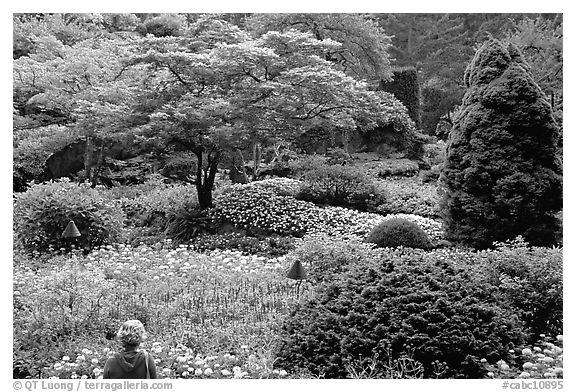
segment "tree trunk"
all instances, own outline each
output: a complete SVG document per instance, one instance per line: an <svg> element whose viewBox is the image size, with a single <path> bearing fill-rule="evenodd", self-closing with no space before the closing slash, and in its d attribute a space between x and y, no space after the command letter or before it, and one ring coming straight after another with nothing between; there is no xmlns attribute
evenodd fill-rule
<svg viewBox="0 0 576 392"><path fill-rule="evenodd" d="M241 150L237 150L235 154L232 159L232 165L230 171L230 178L233 183L240 183L244 184L248 183L247 175L245 169L245 162L243 158Z"/></svg>
<svg viewBox="0 0 576 392"><path fill-rule="evenodd" d="M204 169L204 153L201 149L194 152L198 160L195 183L196 187L199 205L200 209L203 210L213 207L212 192L218 165L220 161L221 154L218 152L210 153L206 154L206 166Z"/></svg>
<svg viewBox="0 0 576 392"><path fill-rule="evenodd" d="M88 136L86 136L85 151L84 163L85 167L84 179L86 180L90 180L91 176L92 166L93 154L92 143L92 139Z"/></svg>
<svg viewBox="0 0 576 392"><path fill-rule="evenodd" d="M97 162L96 161L96 166L93 171L91 177L91 188L95 188L98 183L98 181L100 170L102 166L104 155L103 153L104 149L104 140L102 140L99 150Z"/></svg>
<svg viewBox="0 0 576 392"><path fill-rule="evenodd" d="M252 181L256 181L257 179L261 158L261 148L260 143L255 143L253 146L253 166Z"/></svg>

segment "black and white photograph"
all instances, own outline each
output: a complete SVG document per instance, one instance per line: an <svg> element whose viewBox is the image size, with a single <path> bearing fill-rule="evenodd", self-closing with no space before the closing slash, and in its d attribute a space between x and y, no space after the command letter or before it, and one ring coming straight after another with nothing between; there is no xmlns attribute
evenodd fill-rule
<svg viewBox="0 0 576 392"><path fill-rule="evenodd" d="M329 12L329 7L319 12L12 13L12 390L175 389L206 388L205 379L214 379L234 388L235 379L271 379L286 386L299 380L371 379L400 388L408 381L475 380L495 391L508 389L561 390L564 386L563 215L563 12Z"/></svg>

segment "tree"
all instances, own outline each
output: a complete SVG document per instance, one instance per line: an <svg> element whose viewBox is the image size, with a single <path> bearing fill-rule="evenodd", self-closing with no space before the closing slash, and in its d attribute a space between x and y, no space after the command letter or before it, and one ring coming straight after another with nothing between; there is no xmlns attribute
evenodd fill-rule
<svg viewBox="0 0 576 392"><path fill-rule="evenodd" d="M55 125L64 125L70 139L81 138L86 140L85 177L95 184L97 167L102 160L102 152L105 141L110 135L123 131L116 126L115 116L127 117L127 102L130 98L130 90L125 81L129 79L131 75L123 69L120 59L127 55L127 46L125 41L114 37L88 38L72 45L64 44L47 33L37 39L33 52L14 60L13 84L14 88L14 133ZM94 140L99 140L99 158L93 159L93 144Z"/></svg>
<svg viewBox="0 0 576 392"><path fill-rule="evenodd" d="M148 102L150 122L140 128L140 134L156 138L167 148L185 149L194 153L197 159L196 187L201 208L212 207L212 190L218 166L225 155L256 143L269 144L282 140L293 140L299 133L317 127L344 133L356 128L371 129L382 123L399 122L408 130L413 126L401 104L388 95L368 90L367 84L343 73L336 64L326 59L327 54L337 52L342 45L330 39L318 40L311 33L294 30L267 32L256 38L223 20L208 15L190 25L188 37L144 38L140 41L139 54L132 57L130 64L144 66L148 72L145 78L152 87L142 88L136 102Z"/></svg>
<svg viewBox="0 0 576 392"><path fill-rule="evenodd" d="M481 248L490 246L493 241L503 241L521 235L534 245L550 245L555 243L555 235L559 228L559 221L555 215L562 207L562 178L557 146L559 128L553 119L550 105L529 72L529 67L516 47L512 45L505 46L495 38L483 44L468 67L464 76L467 90L459 110L455 117L448 144L447 155L440 179L443 194L441 205L446 234L449 239Z"/></svg>
<svg viewBox="0 0 576 392"><path fill-rule="evenodd" d="M517 46L530 66L535 81L548 96L558 122L562 123L563 81L563 42L562 19L560 14L557 18L547 19L540 17L535 19L529 18L522 19L507 35L505 40Z"/></svg>
<svg viewBox="0 0 576 392"><path fill-rule="evenodd" d="M325 59L339 65L345 73L357 78L366 80L376 87L381 79L389 80L391 76L390 60L388 50L392 41L370 16L358 14L254 14L247 19L247 28L257 34L262 34L271 30L283 31L294 29L303 32L310 32L318 40L332 40L343 44L328 51L323 55Z"/></svg>

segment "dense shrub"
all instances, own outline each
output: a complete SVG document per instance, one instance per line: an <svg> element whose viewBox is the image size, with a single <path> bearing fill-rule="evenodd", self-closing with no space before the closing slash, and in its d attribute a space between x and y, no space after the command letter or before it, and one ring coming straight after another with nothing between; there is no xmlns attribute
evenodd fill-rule
<svg viewBox="0 0 576 392"><path fill-rule="evenodd" d="M303 183L296 197L296 198L316 203L357 209L362 211L373 210L385 200L382 190L378 189L376 185L358 169L346 166L330 166L326 165L309 171L304 175Z"/></svg>
<svg viewBox="0 0 576 392"><path fill-rule="evenodd" d="M508 349L523 342L524 335L519 321L509 308L499 305L492 286L471 283L469 273L439 257L430 257L426 252L406 249L380 253L380 258L367 263L349 265L343 273L317 286L312 294L300 303L285 321L276 363L290 371L301 368L307 368L314 374L330 378L346 377L349 366L360 368L374 367L374 377L385 376L388 361L400 357L409 345L415 359L423 365L425 379L433 376L434 364L445 362L447 366L443 374L446 378L481 378L484 374L481 358L492 362L509 359Z"/></svg>
<svg viewBox="0 0 576 392"><path fill-rule="evenodd" d="M308 230L313 222L316 209L314 205L291 197L278 195L272 190L260 187L236 185L231 187L225 192L215 197L215 217L221 221L232 223L237 227L255 234L274 234L300 236Z"/></svg>
<svg viewBox="0 0 576 392"><path fill-rule="evenodd" d="M402 213L419 215L425 217L434 218L439 217L439 199L434 185L421 184L411 179L400 179L402 180L386 181L382 186L386 191L387 198L384 204L377 207L376 212L385 215Z"/></svg>
<svg viewBox="0 0 576 392"><path fill-rule="evenodd" d="M463 90L455 80L433 77L425 82L422 87L422 128L428 135L436 135L444 139L446 134L437 134L437 125L441 122L441 118L451 112L456 105L460 104L463 94Z"/></svg>
<svg viewBox="0 0 576 392"><path fill-rule="evenodd" d="M400 246L423 249L428 249L432 247L431 241L426 233L415 223L404 219L394 218L382 222L371 231L366 240L367 242L376 244L379 247L396 247Z"/></svg>
<svg viewBox="0 0 576 392"><path fill-rule="evenodd" d="M552 336L563 333L563 291L562 248L552 248L530 247L520 239L504 243L496 243L496 250L481 252L478 257L483 258L485 272L499 288L510 305L518 309L520 317L524 321L532 339L536 340L541 334Z"/></svg>
<svg viewBox="0 0 576 392"><path fill-rule="evenodd" d="M416 128L420 128L421 124L420 94L417 71L414 67L402 67L393 70L393 80L388 82L381 81L380 85L380 89L391 93L407 108L410 118L414 121Z"/></svg>
<svg viewBox="0 0 576 392"><path fill-rule="evenodd" d="M203 231L203 226L209 224L204 220L195 218L201 218L196 211L198 207L196 188L192 185L166 184L159 178L153 178L145 183L134 187L123 187L113 188L107 193L113 198L118 198L127 216L127 224L130 228L129 242L137 243L141 241L148 242L146 238L153 240L162 240L168 235L183 241L189 239L190 235L195 235L198 230Z"/></svg>
<svg viewBox="0 0 576 392"><path fill-rule="evenodd" d="M439 140L434 143L429 143L423 146L424 153L423 160L428 167L430 168L440 164L444 163L446 156L446 144L443 140Z"/></svg>
<svg viewBox="0 0 576 392"><path fill-rule="evenodd" d="M423 183L437 183L440 176L441 166L442 165L434 165L436 166L432 166L429 170L425 170L421 172L421 176L420 177Z"/></svg>
<svg viewBox="0 0 576 392"><path fill-rule="evenodd" d="M381 178L396 177L408 177L413 176L417 174L419 170L418 164L414 161L407 159L388 159L380 161L376 171L376 175Z"/></svg>
<svg viewBox="0 0 576 392"><path fill-rule="evenodd" d="M85 249L116 241L120 238L125 216L117 203L102 196L99 190L90 188L89 184L77 184L65 179L58 181L34 185L25 192L15 196L14 209L14 228L18 241L29 251L47 252L50 247L57 249L63 248L68 249L74 244ZM82 236L73 239L65 239L60 236L70 220L74 221Z"/></svg>
<svg viewBox="0 0 576 392"><path fill-rule="evenodd" d="M212 215L208 211L188 206L188 208L184 208L176 214L169 217L166 227L166 237L171 239L177 244L179 244L187 242L201 233L210 232L215 232L217 225Z"/></svg>
<svg viewBox="0 0 576 392"><path fill-rule="evenodd" d="M466 70L464 78L467 90L454 122L448 143L447 158L440 179L443 195L441 204L447 239L481 248L489 247L495 241L503 241L522 235L530 244L547 246L555 243L555 236L560 223L555 215L562 207L562 178L561 165L557 157L559 130L553 119L550 104L532 77L528 67L517 48L511 45L506 47L493 38L480 48Z"/></svg>
<svg viewBox="0 0 576 392"><path fill-rule="evenodd" d="M303 266L308 273L307 280L313 283L318 283L324 281L330 281L348 265L366 262L370 257L375 255L374 246L358 240L350 239L344 240L322 234L305 238L303 242L293 251L289 253L288 258L293 261L300 260Z"/></svg>

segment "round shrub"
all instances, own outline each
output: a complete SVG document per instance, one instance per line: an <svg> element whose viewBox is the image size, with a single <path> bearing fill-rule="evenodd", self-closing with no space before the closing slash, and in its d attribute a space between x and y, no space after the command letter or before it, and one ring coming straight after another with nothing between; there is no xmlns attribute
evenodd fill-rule
<svg viewBox="0 0 576 392"><path fill-rule="evenodd" d="M341 274L321 284L292 311L285 321L281 333L277 365L290 371L306 368L315 375L330 378L350 377L346 369L374 367L373 375L378 378L385 377L390 363L406 354L409 348L413 360L422 364L424 378L434 377L435 364L445 362L447 366L441 376L448 378L481 378L484 374L481 358L493 363L500 359L509 360L511 355L508 350L524 341L521 324L511 309L500 305L493 286L471 283L468 272L439 257L433 258L421 250L398 249L388 252L380 252L379 258L371 258L369 262L349 265Z"/></svg>
<svg viewBox="0 0 576 392"><path fill-rule="evenodd" d="M375 244L379 247L396 247L400 246L423 249L430 249L432 244L427 234L415 223L405 219L397 218L392 218L381 223L373 229L367 237L366 241Z"/></svg>
<svg viewBox="0 0 576 392"><path fill-rule="evenodd" d="M32 185L26 192L16 195L14 205L14 229L18 242L28 251L46 252L51 247L55 249L70 249L72 244L87 249L119 240L125 216L122 210L118 204L106 198L96 189L90 188L89 184L78 184L71 182L66 178L59 181ZM74 221L82 236L72 239L60 238L70 219Z"/></svg>

